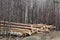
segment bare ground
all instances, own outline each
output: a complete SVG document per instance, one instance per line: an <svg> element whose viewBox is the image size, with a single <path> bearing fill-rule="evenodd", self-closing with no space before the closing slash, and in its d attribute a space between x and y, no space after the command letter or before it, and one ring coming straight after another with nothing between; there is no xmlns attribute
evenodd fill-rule
<svg viewBox="0 0 60 40"><path fill-rule="evenodd" d="M1 40L60 40L60 31L52 31L54 32L46 33L42 33L31 35L33 36L24 37L20 38L22 37L13 37L15 38L9 37L10 38L5 37L2 39L0 39Z"/></svg>

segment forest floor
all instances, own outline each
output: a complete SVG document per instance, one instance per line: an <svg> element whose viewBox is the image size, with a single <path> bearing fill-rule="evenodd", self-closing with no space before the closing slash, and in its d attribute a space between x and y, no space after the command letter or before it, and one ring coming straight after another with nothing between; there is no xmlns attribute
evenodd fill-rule
<svg viewBox="0 0 60 40"><path fill-rule="evenodd" d="M35 34L27 37L19 38L21 37L16 37L12 38L12 37L9 39L6 37L5 37L2 39L0 39L1 40L56 40L60 40L60 31L53 31L49 33L43 33Z"/></svg>

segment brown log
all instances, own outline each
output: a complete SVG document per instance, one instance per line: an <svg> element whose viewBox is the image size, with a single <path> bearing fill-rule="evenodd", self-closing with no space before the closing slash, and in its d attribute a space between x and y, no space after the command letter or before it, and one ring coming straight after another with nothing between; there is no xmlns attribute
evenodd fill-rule
<svg viewBox="0 0 60 40"><path fill-rule="evenodd" d="M30 29L31 31L32 27L22 26L10 25L6 25L0 24L0 27L6 27L17 28L28 29Z"/></svg>
<svg viewBox="0 0 60 40"><path fill-rule="evenodd" d="M9 25L7 24L12 25L22 26L26 26L30 27L32 25L20 23L11 22L5 21L0 21L1 24L4 24Z"/></svg>
<svg viewBox="0 0 60 40"><path fill-rule="evenodd" d="M13 28L9 31L12 32L17 32L18 33L19 32L23 34L21 35L25 34L27 34L31 35L32 34L30 30L24 29Z"/></svg>

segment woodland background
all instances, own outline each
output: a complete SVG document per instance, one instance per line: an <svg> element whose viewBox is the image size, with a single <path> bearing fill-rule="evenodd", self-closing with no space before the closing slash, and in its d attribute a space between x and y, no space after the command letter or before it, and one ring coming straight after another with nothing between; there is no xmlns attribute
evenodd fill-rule
<svg viewBox="0 0 60 40"><path fill-rule="evenodd" d="M38 23L49 24L56 25L58 30L59 28L60 30L60 1L58 0L0 0L0 22L1 20L6 21L17 22L29 24L40 24Z"/></svg>

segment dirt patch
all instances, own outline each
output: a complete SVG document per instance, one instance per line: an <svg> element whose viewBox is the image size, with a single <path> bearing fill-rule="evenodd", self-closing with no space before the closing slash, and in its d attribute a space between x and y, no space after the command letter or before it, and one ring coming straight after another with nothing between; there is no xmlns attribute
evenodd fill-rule
<svg viewBox="0 0 60 40"><path fill-rule="evenodd" d="M12 38L11 36L8 40L60 40L60 31L53 31L55 32L45 33L39 34L41 33L30 36L21 38L22 37L16 37ZM1 40L7 40L7 37L6 37L2 39L0 39Z"/></svg>

